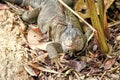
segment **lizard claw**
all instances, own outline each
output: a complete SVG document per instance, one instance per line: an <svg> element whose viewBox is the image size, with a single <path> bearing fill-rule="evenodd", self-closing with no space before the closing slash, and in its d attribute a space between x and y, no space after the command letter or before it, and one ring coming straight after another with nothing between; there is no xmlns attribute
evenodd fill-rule
<svg viewBox="0 0 120 80"><path fill-rule="evenodd" d="M63 52L61 44L56 42L52 42L48 44L46 48L47 51L52 63L56 63L55 64L57 67L58 70L60 65L61 68L63 68L63 65L61 63L60 54L58 54Z"/></svg>
<svg viewBox="0 0 120 80"><path fill-rule="evenodd" d="M60 58L56 58L51 60L52 64L54 64L54 62L58 70L60 67L63 68L63 65L61 63Z"/></svg>

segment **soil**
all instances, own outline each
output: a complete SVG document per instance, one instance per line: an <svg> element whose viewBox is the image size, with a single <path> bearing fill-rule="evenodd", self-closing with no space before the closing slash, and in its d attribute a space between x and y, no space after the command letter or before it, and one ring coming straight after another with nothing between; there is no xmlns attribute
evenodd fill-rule
<svg viewBox="0 0 120 80"><path fill-rule="evenodd" d="M21 45L22 41L24 41L24 39L22 38L24 38L22 34L20 33L19 28L22 25L23 27L22 22L23 21L17 20L16 16L17 17L14 13L12 13L8 10L0 10L0 80L29 80L28 77L28 76L25 70L24 69L24 65L27 61L27 57L26 59L24 53L24 49ZM17 23L21 23L21 25L18 24L14 24Z"/></svg>

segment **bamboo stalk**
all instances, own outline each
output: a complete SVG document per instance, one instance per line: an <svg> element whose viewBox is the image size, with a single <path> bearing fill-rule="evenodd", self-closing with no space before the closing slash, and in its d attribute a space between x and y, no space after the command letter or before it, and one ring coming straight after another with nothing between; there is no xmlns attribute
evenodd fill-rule
<svg viewBox="0 0 120 80"><path fill-rule="evenodd" d="M102 30L103 28L104 33L107 38L110 38L110 34L107 21L106 13L106 9L104 4L104 0L98 0L98 6L100 15L100 19Z"/></svg>
<svg viewBox="0 0 120 80"><path fill-rule="evenodd" d="M103 53L108 53L109 52L109 48L105 39L104 32L101 26L101 24L99 18L97 14L97 11L94 0L86 0L88 8L88 9L91 19L93 27L97 30L97 33L95 34L96 36L96 39L100 49ZM98 35L96 35L96 34L97 34Z"/></svg>

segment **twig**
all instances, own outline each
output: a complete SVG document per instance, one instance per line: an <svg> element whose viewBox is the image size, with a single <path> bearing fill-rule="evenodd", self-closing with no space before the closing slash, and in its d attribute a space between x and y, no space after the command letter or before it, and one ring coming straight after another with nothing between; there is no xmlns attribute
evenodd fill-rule
<svg viewBox="0 0 120 80"><path fill-rule="evenodd" d="M108 25L108 27L110 27L120 24L120 21L116 21L118 22L114 22L113 24Z"/></svg>
<svg viewBox="0 0 120 80"><path fill-rule="evenodd" d="M107 72L106 70L102 75L100 79L101 80L102 80L102 79Z"/></svg>

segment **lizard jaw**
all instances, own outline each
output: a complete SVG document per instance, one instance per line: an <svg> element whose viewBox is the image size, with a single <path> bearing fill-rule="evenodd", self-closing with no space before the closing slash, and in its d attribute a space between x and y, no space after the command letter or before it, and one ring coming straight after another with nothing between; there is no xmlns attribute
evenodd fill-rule
<svg viewBox="0 0 120 80"><path fill-rule="evenodd" d="M72 45L66 45L66 48L70 50L71 48L72 50Z"/></svg>

